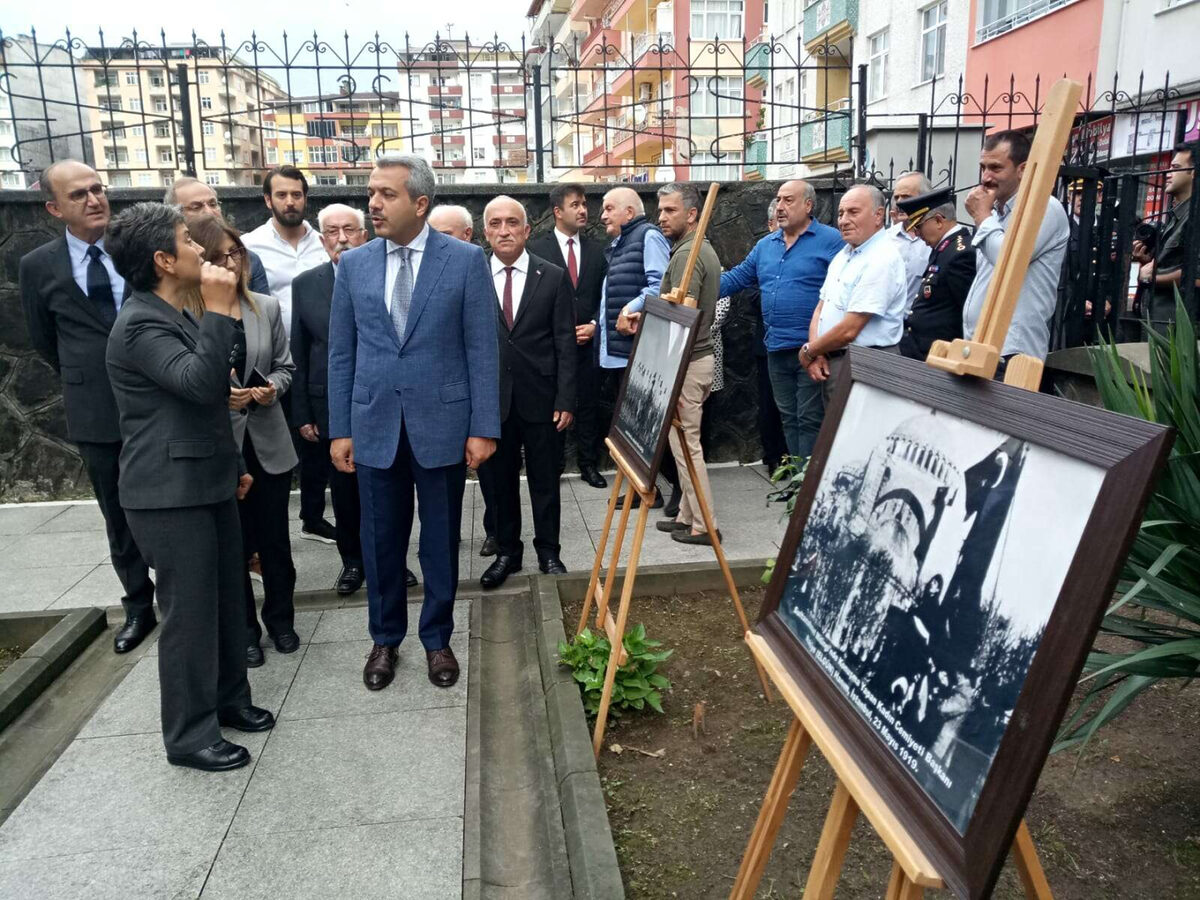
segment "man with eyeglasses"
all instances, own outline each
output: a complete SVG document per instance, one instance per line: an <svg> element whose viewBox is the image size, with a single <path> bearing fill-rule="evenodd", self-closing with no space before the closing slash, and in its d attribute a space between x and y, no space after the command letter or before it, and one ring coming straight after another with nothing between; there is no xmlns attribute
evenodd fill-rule
<svg viewBox="0 0 1200 900"><path fill-rule="evenodd" d="M223 213L216 193L210 186L193 177L183 176L175 180L167 189L163 200L164 204L178 206L185 217L190 218L203 215L222 217ZM247 250L250 266L248 287L250 291L263 294L271 294L269 283L261 258L251 250Z"/></svg>
<svg viewBox="0 0 1200 900"><path fill-rule="evenodd" d="M115 634L114 649L118 654L132 651L157 624L153 608L154 585L127 523L118 492L119 457L122 444L117 410L105 363L108 338L128 289L105 249L104 236L111 214L105 186L94 169L76 160L65 160L49 165L40 178L47 211L66 225L65 234L24 255L19 264L20 296L31 344L61 378L68 436L76 444L83 459L105 522L113 567L122 584L126 623Z"/></svg>

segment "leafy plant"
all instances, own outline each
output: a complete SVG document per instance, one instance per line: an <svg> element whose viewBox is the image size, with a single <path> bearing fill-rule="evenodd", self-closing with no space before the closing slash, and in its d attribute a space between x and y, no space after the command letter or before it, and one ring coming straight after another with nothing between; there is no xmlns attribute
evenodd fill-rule
<svg viewBox="0 0 1200 900"><path fill-rule="evenodd" d="M781 502L785 504L785 510L780 516L780 520L790 520L800 487L807 472L810 457L796 457L788 455L784 457L782 463L771 475L771 483L777 486L767 496L767 502ZM761 580L763 584L769 584L777 561L773 558L765 561L765 567Z"/></svg>
<svg viewBox="0 0 1200 900"><path fill-rule="evenodd" d="M1114 345L1106 344L1091 351L1094 373L1102 401L1106 409L1175 427L1177 434L1167 465L1160 478L1123 569L1117 599L1107 611L1100 634L1121 640L1124 650L1092 650L1085 665L1087 694L1061 730L1054 750L1085 745L1096 731L1124 711L1142 691L1165 679L1191 680L1200 669L1200 396L1197 388L1200 376L1195 330L1177 293L1176 323L1166 337L1149 332L1150 382L1134 371L1128 380Z"/></svg>
<svg viewBox="0 0 1200 900"><path fill-rule="evenodd" d="M609 715L617 717L625 710L642 710L647 706L662 714L661 692L670 688L670 681L657 671L659 665L671 657L673 650L659 650L661 642L647 638L644 625L638 624L625 636L623 643L627 656L627 663L616 670ZM585 629L569 644L560 640L558 647L560 664L572 668L574 678L580 685L587 714L594 717L598 712L612 645L604 635Z"/></svg>

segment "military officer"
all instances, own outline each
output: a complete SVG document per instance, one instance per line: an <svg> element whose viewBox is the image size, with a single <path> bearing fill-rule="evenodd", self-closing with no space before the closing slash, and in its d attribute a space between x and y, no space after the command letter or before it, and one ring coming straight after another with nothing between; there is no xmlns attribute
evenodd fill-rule
<svg viewBox="0 0 1200 900"><path fill-rule="evenodd" d="M928 263L916 298L907 317L899 348L904 356L916 359L925 359L935 340L951 340L962 337L963 306L975 276L976 260L970 230L957 222L954 195L948 187L897 202L897 206L909 216L906 228L920 237L931 249Z"/></svg>

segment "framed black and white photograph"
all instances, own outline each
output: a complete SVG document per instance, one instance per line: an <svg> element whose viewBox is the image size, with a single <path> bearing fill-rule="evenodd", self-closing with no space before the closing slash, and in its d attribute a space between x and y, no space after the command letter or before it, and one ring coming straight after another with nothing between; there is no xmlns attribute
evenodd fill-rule
<svg viewBox="0 0 1200 900"><path fill-rule="evenodd" d="M953 376L889 354L854 350L820 436L779 557L758 626L850 750L961 896L983 896L1004 858L1063 714L1169 441L1169 432L1158 425L995 383Z"/></svg>
<svg viewBox="0 0 1200 900"><path fill-rule="evenodd" d="M696 337L695 331L699 316L697 309L653 298L646 303L617 401L609 437L623 452L630 466L646 486L652 486L667 447L669 431Z"/></svg>

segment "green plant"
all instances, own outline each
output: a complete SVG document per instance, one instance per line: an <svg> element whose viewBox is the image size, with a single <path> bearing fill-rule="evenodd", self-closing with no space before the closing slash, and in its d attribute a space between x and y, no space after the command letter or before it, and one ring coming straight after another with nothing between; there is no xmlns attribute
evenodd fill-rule
<svg viewBox="0 0 1200 900"><path fill-rule="evenodd" d="M648 706L661 714L661 692L670 688L670 681L656 669L673 654L673 650L659 650L661 642L647 638L644 625L638 624L626 635L623 642L627 657L627 663L616 670L609 715L616 717L624 710L642 710ZM595 634L589 629L585 629L569 644L560 640L558 647L560 664L570 667L582 691L585 709L589 716L595 716L598 711L611 649L610 643L605 636Z"/></svg>
<svg viewBox="0 0 1200 900"><path fill-rule="evenodd" d="M1150 368L1149 383L1135 371L1128 380L1115 346L1108 343L1092 351L1093 372L1105 408L1174 427L1177 435L1166 467L1160 478L1123 569L1117 599L1107 611L1100 634L1119 640L1120 649L1096 650L1089 654L1082 682L1089 690L1059 733L1055 750L1084 745L1098 729L1124 711L1142 691L1165 679L1192 679L1200 669L1200 405L1200 369L1195 330L1178 295L1176 323L1166 337L1149 332Z"/></svg>
<svg viewBox="0 0 1200 900"><path fill-rule="evenodd" d="M806 474L810 457L796 457L788 455L784 457L780 465L771 475L771 483L777 486L767 495L767 502L781 502L785 504L784 512L780 516L781 521L790 519L793 512L798 492ZM762 584L769 584L777 560L768 558L765 562L765 568L761 578Z"/></svg>

